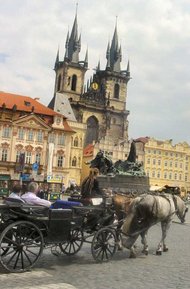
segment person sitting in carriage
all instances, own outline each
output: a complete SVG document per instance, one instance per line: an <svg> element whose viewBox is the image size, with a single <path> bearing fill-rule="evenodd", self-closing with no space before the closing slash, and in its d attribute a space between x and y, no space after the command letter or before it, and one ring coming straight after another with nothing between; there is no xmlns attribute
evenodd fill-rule
<svg viewBox="0 0 190 289"><path fill-rule="evenodd" d="M24 193L21 198L27 203L34 205L38 205L46 207L50 207L51 206L51 202L47 200L41 198L37 196L39 189L38 183L34 182L30 182L28 186L28 192Z"/></svg>

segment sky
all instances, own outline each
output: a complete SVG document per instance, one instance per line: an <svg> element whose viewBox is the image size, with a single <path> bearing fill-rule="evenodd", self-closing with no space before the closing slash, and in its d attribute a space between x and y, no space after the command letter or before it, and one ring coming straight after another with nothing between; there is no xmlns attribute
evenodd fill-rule
<svg viewBox="0 0 190 289"><path fill-rule="evenodd" d="M87 78L92 75L100 59L101 69L105 69L106 63L106 52L108 41L112 40L117 18L118 38L122 48L122 69L126 69L128 60L130 64L131 79L128 84L127 103L126 109L130 111L129 119L129 138L135 138L146 136L161 140L173 139L173 144L185 142L190 143L190 4L189 0L92 0L78 0L77 16L78 20L78 30L81 35L81 45L80 60L84 60L87 47L88 49L88 67ZM63 60L65 52L65 42L68 30L71 31L76 11L77 1L71 0L0 0L1 13L0 18L0 91L30 96L31 98L39 97L41 103L48 105L53 96L55 79L54 65L58 48L60 52L60 60Z"/></svg>

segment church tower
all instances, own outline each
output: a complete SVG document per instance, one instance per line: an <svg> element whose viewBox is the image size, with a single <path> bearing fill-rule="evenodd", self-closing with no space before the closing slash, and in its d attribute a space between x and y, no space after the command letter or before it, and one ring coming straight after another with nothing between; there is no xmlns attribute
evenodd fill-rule
<svg viewBox="0 0 190 289"><path fill-rule="evenodd" d="M55 109L56 94L62 95L68 99L76 119L78 123L83 123L87 126L84 142L84 146L94 143L99 143L103 140L109 140L112 144L125 141L128 142L128 122L127 118L130 112L126 109L127 85L130 78L129 61L126 66L126 70L121 70L121 62L122 56L121 47L118 42L117 23L116 23L111 45L108 43L106 54L107 63L104 70L100 70L100 61L98 64L95 73L87 82L86 87L84 84L85 73L88 68L88 51L86 51L85 61L79 61L79 54L81 47L81 36L78 35L77 13L76 13L71 33L67 35L65 46L65 53L64 60L60 62L58 51L54 69L56 74L54 96L49 105L50 108Z"/></svg>
<svg viewBox="0 0 190 289"><path fill-rule="evenodd" d="M130 112L126 108L127 86L130 76L129 61L126 70L121 70L121 60L122 58L121 47L118 42L117 24L116 24L111 44L108 43L106 55L107 61L106 68L103 70L100 69L100 62L99 62L95 73L87 86L87 91L81 95L81 104L85 103L86 106L85 111L88 106L88 112L85 113L86 117L85 118L87 125L86 144L92 143L93 140L98 141L103 138L107 137L113 141L128 141L128 122L127 118Z"/></svg>
<svg viewBox="0 0 190 289"><path fill-rule="evenodd" d="M81 48L81 34L79 37L78 34L77 13L76 13L72 29L71 34L67 34L65 45L65 53L64 60L60 62L59 50L58 50L54 68L56 74L55 81L54 96L49 105L50 108L54 108L56 93L66 93L68 98L69 99L74 102L78 102L83 91L84 80L85 74L88 68L88 55L86 51L85 61L79 61L79 55Z"/></svg>

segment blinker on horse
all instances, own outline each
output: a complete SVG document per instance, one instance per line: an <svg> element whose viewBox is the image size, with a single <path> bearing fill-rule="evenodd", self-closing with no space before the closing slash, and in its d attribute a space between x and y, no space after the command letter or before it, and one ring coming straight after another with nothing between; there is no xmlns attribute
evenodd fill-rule
<svg viewBox="0 0 190 289"><path fill-rule="evenodd" d="M168 251L168 247L166 245L165 240L172 220L175 215L175 213L183 224L185 221L185 216L188 210L183 200L178 196L167 194L156 196L149 194L135 198L130 207L130 211L126 218L122 227L122 233L123 246L130 249L130 257L136 257L136 254L134 244L140 234L141 236L141 241L143 245L143 253L148 254L148 246L146 237L148 232L149 228L156 224L160 222L161 224L162 235L156 251L157 255L161 255L163 250L164 252Z"/></svg>

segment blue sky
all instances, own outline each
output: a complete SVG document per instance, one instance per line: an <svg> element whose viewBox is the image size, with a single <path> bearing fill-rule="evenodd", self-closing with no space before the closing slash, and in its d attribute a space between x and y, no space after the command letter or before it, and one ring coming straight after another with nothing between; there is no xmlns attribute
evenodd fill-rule
<svg viewBox="0 0 190 289"><path fill-rule="evenodd" d="M173 139L174 143L186 141L190 143L190 35L189 31L190 23L190 9L189 0L104 0L98 1L78 0L78 25L82 38L80 60L84 60L87 47L89 54L89 69L87 76L91 76L100 59L101 69L105 69L106 61L106 50L108 41L112 39L117 15L118 36L122 47L122 68L126 69L127 61L130 60L131 79L128 84L127 107L130 111L129 122L129 137L134 138L142 136L149 136L160 140ZM76 1L70 0L0 0L1 11L0 26L1 43L0 48L0 90L34 97L40 97L40 101L47 106L53 95L55 75L53 69L58 47L60 48L60 59L64 57L64 47L67 33L72 27L76 9Z"/></svg>

